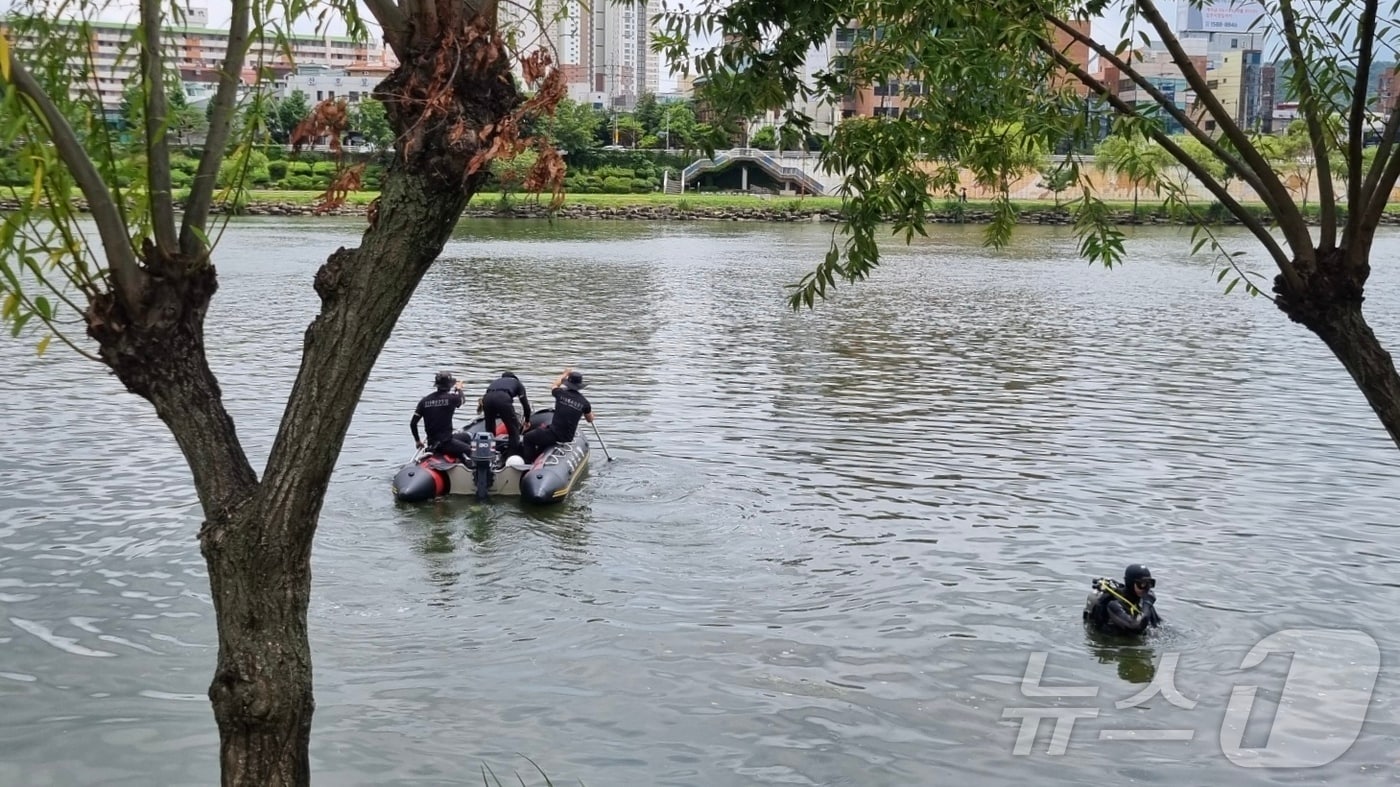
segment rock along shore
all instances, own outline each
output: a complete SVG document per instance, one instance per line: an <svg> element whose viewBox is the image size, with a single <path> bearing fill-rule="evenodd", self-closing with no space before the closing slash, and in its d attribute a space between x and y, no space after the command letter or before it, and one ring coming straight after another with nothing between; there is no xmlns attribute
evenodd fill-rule
<svg viewBox="0 0 1400 787"><path fill-rule="evenodd" d="M680 204L604 206L581 204L566 204L552 214L544 205L521 203L503 209L499 204L469 205L463 213L463 218L500 219L545 219L550 218L608 220L769 222L787 223L802 222L839 222L842 213L835 209L793 207L790 200L780 204L737 207L684 206ZM347 205L319 214L313 205L252 200L244 207L243 216L361 216L367 213L367 205ZM1018 222L1024 224L1071 225L1074 219L1066 209L1047 206L1039 209L1023 210L1018 216ZM970 208L960 211L944 211L929 213L927 223L953 223L986 224L992 221L993 215L990 211ZM1186 224L1162 213L1134 216L1128 211L1120 211L1114 217L1115 223L1147 225ZM1382 214L1381 224L1400 225L1400 214ZM0 212L17 209L18 203L13 200L0 200ZM1229 217L1222 223L1239 224L1237 219ZM75 203L79 210L87 210L82 200ZM213 213L223 212L220 206L215 206Z"/></svg>

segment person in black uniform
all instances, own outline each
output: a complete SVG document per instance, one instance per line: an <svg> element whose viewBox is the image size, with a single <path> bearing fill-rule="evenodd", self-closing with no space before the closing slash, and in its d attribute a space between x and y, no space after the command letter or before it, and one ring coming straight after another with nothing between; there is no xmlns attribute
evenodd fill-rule
<svg viewBox="0 0 1400 787"><path fill-rule="evenodd" d="M504 422L509 436L509 447L506 455L522 453L521 436L521 427L512 402L517 396L521 403L524 419L528 423L532 413L525 388L516 375L507 371L489 384L480 402L486 433L494 436L497 418Z"/></svg>
<svg viewBox="0 0 1400 787"><path fill-rule="evenodd" d="M532 462L545 450L556 443L573 441L581 417L591 423L595 420L591 405L580 391L587 385L581 373L567 368L556 380L551 392L555 400L554 412L551 423L526 433L523 441L525 449L522 458L527 462Z"/></svg>
<svg viewBox="0 0 1400 787"><path fill-rule="evenodd" d="M434 453L452 454L463 460L470 455L471 447L454 438L453 420L455 411L463 404L462 385L449 371L439 371L435 377L435 391L420 400L411 419L410 426L416 445L420 449L425 447L425 441L419 437L419 422L423 420L426 433L426 447Z"/></svg>
<svg viewBox="0 0 1400 787"><path fill-rule="evenodd" d="M1161 620L1155 608L1156 599L1154 590L1156 582L1147 566L1133 563L1126 568L1122 585L1111 579L1097 579L1092 582L1093 589L1086 600L1083 616L1084 620L1102 633L1123 634L1138 634L1161 624Z"/></svg>

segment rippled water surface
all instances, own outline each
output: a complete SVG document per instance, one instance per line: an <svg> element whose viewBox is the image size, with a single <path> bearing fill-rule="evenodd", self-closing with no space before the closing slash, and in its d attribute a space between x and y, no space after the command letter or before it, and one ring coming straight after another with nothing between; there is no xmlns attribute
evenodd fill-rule
<svg viewBox="0 0 1400 787"><path fill-rule="evenodd" d="M1340 365L1264 300L1223 294L1208 261L1187 258L1187 237L1173 228L1135 231L1128 265L1111 273L1079 261L1066 231L1027 226L1001 255L980 248L978 227L946 227L910 248L895 244L876 276L807 314L787 311L783 292L823 254L830 226L466 221L406 311L361 401L320 522L311 615L316 662L315 781L325 785L478 784L482 766L540 781L526 754L559 783L598 785L1224 784L1393 782L1400 750L1396 695L1399 458ZM217 781L217 737L206 698L216 641L189 475L161 422L99 368L56 349L38 361L27 343L0 341L0 485L0 785L194 785ZM456 499L412 508L393 504L388 482L413 450L406 422L438 367L456 368L474 388L507 366L544 402L547 383L565 364L583 369L613 463L599 452L577 496L550 510ZM329 251L357 242L358 221L245 220L230 227L219 253L221 288L209 319L212 360L255 466L264 461L316 302L310 278ZM1232 685L1262 686L1245 746L1262 747L1289 663L1286 654L1242 670L1245 653L1266 634L1318 627L1362 630L1379 641L1384 667L1360 740L1320 770L1258 769L1233 764L1220 745ZM1166 628L1137 647L1089 638L1078 619L1089 581L1139 559L1153 566ZM1048 720L1029 754L1015 755L1019 708L1084 708L1062 755L1052 755ZM1367 313L1390 346L1400 345L1400 286L1393 266L1377 265ZM1294 703L1305 739L1345 725L1321 687ZM1027 697L1020 680L1035 652L1046 654L1045 685L1095 687L1095 696ZM1156 660L1175 661L1176 696L1115 707L1147 686ZM1102 731L1190 730L1191 740L1101 740ZM1381 237L1376 260L1400 255L1400 234ZM1340 677L1351 656L1332 653Z"/></svg>

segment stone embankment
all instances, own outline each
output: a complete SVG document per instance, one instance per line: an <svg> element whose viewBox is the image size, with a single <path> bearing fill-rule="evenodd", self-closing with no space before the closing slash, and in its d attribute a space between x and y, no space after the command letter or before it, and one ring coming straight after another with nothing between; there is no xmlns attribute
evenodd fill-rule
<svg viewBox="0 0 1400 787"><path fill-rule="evenodd" d="M826 208L804 207L792 200L742 207L691 206L679 199L675 204L603 206L583 204L566 204L552 214L544 204L518 203L503 209L497 202L469 205L463 215L470 218L494 218L544 219L550 217L566 219L676 221L785 222L835 222L840 220L840 210ZM367 205L345 205L320 214L312 205L281 202L267 202L254 199L248 202L242 214L252 216L354 216L367 214ZM955 223L984 224L993 221L991 211L968 208L937 211L929 215L928 223ZM1074 220L1067 210L1046 205L1043 209L1023 210L1017 218L1021 224L1068 225ZM1163 225L1180 223L1163 214L1133 216L1129 211L1121 211L1114 218L1118 224L1152 224ZM1400 225L1400 214L1388 213L1382 215L1381 224ZM18 208L17 201L0 199L0 213ZM1239 224L1233 217L1226 217L1224 224ZM86 205L78 200L77 209L85 211ZM214 213L222 209L216 205Z"/></svg>

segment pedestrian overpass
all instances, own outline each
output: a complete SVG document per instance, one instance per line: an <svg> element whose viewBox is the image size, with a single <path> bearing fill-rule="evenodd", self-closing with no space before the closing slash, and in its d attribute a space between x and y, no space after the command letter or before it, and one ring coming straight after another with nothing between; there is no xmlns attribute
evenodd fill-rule
<svg viewBox="0 0 1400 787"><path fill-rule="evenodd" d="M683 194L686 185L703 173L723 170L737 164L744 167L744 184L747 191L747 165L755 165L776 181L799 192L811 195L822 195L826 192L822 182L801 168L785 165L768 152L753 148L735 148L727 151L717 151L712 158L699 159L686 167L682 172L675 190Z"/></svg>

